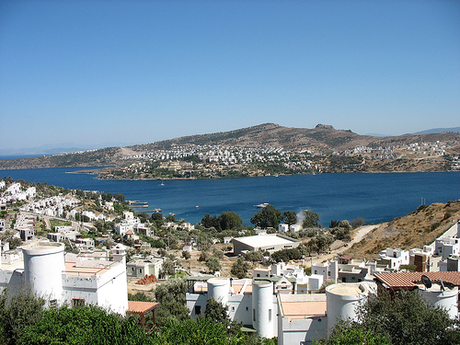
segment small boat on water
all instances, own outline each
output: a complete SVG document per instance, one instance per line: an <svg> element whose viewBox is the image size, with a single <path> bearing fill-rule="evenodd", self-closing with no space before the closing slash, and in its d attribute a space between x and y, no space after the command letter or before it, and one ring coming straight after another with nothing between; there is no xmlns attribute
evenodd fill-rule
<svg viewBox="0 0 460 345"><path fill-rule="evenodd" d="M269 203L265 202L260 204L254 205L254 206L258 208L263 208L269 205Z"/></svg>

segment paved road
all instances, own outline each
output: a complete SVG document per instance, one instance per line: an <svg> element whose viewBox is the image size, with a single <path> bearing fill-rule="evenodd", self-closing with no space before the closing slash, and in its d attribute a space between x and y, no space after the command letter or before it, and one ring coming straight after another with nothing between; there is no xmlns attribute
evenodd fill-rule
<svg viewBox="0 0 460 345"><path fill-rule="evenodd" d="M448 229L445 233L438 237L447 238L456 238L457 236L457 228L458 226L456 222L453 226ZM434 251L435 248L435 241L429 245Z"/></svg>
<svg viewBox="0 0 460 345"><path fill-rule="evenodd" d="M306 267L310 267L312 263L320 263L325 261L334 259L337 255L339 253L347 248L350 248L354 244L360 241L370 232L379 226L380 224L376 225L371 225L363 226L359 228L352 233L353 238L349 243L348 241L348 245L345 249L345 243L342 244L336 247L327 254L323 254L312 258L306 258L305 263Z"/></svg>

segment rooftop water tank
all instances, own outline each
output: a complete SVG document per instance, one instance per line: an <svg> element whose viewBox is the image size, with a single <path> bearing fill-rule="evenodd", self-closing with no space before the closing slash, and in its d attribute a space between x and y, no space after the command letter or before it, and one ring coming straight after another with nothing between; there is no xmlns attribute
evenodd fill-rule
<svg viewBox="0 0 460 345"><path fill-rule="evenodd" d="M65 269L64 252L64 245L60 243L42 242L37 245L23 249L24 263L24 270L25 284L40 296L50 300L56 300L60 303L62 296L62 273Z"/></svg>
<svg viewBox="0 0 460 345"><path fill-rule="evenodd" d="M457 303L458 299L458 288L455 286L450 287L441 285L440 283L433 282L429 288L425 286L419 286L419 292L426 300L429 304L445 309L449 315L450 319L454 319L457 317L458 313Z"/></svg>
<svg viewBox="0 0 460 345"><path fill-rule="evenodd" d="M340 283L338 284L334 284L326 287L327 306L327 317L328 333L330 333L336 324L338 319L346 320L347 319L356 320L357 314L357 307L364 303L368 294L368 289L365 283Z"/></svg>
<svg viewBox="0 0 460 345"><path fill-rule="evenodd" d="M275 329L277 325L277 312L274 308L273 297L273 282L266 280L254 280L252 286L252 309L253 327L255 328L260 336L267 338L272 338L276 336Z"/></svg>
<svg viewBox="0 0 460 345"><path fill-rule="evenodd" d="M223 305L227 305L228 303L228 299L230 286L230 282L228 278L212 278L207 281L208 287L208 298L213 298L218 302L222 303Z"/></svg>

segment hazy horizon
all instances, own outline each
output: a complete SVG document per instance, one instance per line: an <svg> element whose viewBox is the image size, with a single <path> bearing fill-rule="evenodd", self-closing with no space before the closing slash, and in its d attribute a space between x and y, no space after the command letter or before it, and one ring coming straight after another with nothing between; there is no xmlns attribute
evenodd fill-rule
<svg viewBox="0 0 460 345"><path fill-rule="evenodd" d="M100 149L110 147L122 147L140 144L147 144L152 142L132 143L119 143L113 142L111 143L102 143L99 145L80 146L74 143L64 143L44 145L38 147L7 149L0 149L0 159L6 159L20 157L25 157L29 156L31 157L44 154L48 155L52 154L69 153L84 150ZM460 127L453 127L451 128L439 128L429 129L416 133L403 133L406 134L424 134L430 132L430 133L446 131L451 131L460 132ZM361 135L367 135L383 137L390 135L375 133L365 133ZM165 140L178 138L176 137L165 139Z"/></svg>

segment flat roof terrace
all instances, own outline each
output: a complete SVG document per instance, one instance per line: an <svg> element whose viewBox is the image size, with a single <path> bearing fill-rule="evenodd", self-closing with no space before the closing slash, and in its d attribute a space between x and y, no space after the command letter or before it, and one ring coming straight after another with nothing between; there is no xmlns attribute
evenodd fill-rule
<svg viewBox="0 0 460 345"><path fill-rule="evenodd" d="M111 266L119 262L99 261L89 261L84 260L82 265L78 263L66 261L65 264L65 273L69 275L78 276L90 276L99 275L104 273L110 270Z"/></svg>
<svg viewBox="0 0 460 345"><path fill-rule="evenodd" d="M283 317L287 317L289 320L294 319L303 319L313 317L322 317L326 315L327 307L326 296L325 294L303 295L305 294L294 295L280 294L278 296L281 308L280 312Z"/></svg>
<svg viewBox="0 0 460 345"><path fill-rule="evenodd" d="M238 240L240 242L253 247L262 247L274 245L282 245L295 243L299 241L293 240L283 237L279 236L276 234L272 235L265 235L253 236L234 238L234 240Z"/></svg>

